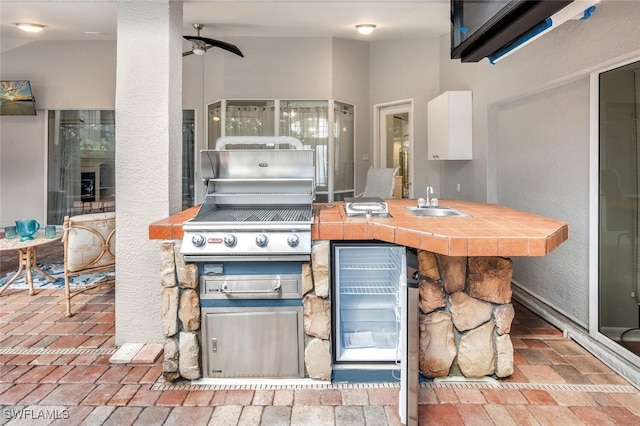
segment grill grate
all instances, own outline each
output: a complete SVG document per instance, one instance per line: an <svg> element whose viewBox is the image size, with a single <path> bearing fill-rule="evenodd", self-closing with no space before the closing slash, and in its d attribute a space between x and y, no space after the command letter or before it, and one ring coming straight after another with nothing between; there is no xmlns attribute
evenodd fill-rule
<svg viewBox="0 0 640 426"><path fill-rule="evenodd" d="M284 222L288 223L293 222L310 222L313 217L313 210L312 206L304 206L300 207L273 208L253 207L225 207L210 211L194 219L199 222L209 221L218 222Z"/></svg>

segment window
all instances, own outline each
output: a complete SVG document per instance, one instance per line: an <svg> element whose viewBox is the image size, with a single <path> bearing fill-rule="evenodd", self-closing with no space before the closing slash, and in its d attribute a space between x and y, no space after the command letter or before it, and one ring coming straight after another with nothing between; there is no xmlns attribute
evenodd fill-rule
<svg viewBox="0 0 640 426"><path fill-rule="evenodd" d="M48 112L48 132L47 223L61 225L65 216L97 212L114 211L116 207L115 166L115 110L53 110ZM186 109L183 113L183 166L182 205L183 209L194 206L194 189L195 111Z"/></svg>
<svg viewBox="0 0 640 426"><path fill-rule="evenodd" d="M195 170L195 110L184 110L183 115L182 136L183 134L182 155L182 206L183 210L188 208L194 206L194 192Z"/></svg>
<svg viewBox="0 0 640 426"><path fill-rule="evenodd" d="M115 210L115 112L111 110L74 110L70 111L49 111L48 118L48 175L47 224L63 224L64 216L84 213Z"/></svg>
<svg viewBox="0 0 640 426"><path fill-rule="evenodd" d="M316 201L339 200L354 194L354 179L355 109L353 105L331 100L221 100L208 105L208 149L215 149L216 142L220 137L231 136L291 136L301 141L305 147L315 150L316 162ZM227 145L226 149L244 149L247 145ZM278 122L277 128L273 127Z"/></svg>

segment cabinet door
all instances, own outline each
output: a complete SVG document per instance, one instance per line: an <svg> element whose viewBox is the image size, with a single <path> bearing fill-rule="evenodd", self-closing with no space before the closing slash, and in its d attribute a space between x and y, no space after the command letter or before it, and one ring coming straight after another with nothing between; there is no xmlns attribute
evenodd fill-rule
<svg viewBox="0 0 640 426"><path fill-rule="evenodd" d="M428 103L428 159L433 160L472 160L472 91L450 91L442 94Z"/></svg>
<svg viewBox="0 0 640 426"><path fill-rule="evenodd" d="M304 376L302 307L274 307L270 308L212 308L203 314L203 377L281 377L298 378Z"/></svg>

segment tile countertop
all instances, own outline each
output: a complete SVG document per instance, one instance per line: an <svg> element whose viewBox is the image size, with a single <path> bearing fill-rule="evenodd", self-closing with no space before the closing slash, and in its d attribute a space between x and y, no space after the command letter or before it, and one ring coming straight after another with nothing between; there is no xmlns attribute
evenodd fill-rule
<svg viewBox="0 0 640 426"><path fill-rule="evenodd" d="M390 218L365 218L347 217L342 202L336 202L334 207L323 203L316 204L316 213L312 230L313 240L363 240L374 239L451 256L545 256L569 238L568 223L557 220L497 205L457 200L440 200L440 206L454 208L467 213L470 217L417 217L406 210L405 206L416 206L416 200L388 200ZM182 223L195 215L198 210L196 206L165 219L152 223L149 227L149 239L182 239Z"/></svg>

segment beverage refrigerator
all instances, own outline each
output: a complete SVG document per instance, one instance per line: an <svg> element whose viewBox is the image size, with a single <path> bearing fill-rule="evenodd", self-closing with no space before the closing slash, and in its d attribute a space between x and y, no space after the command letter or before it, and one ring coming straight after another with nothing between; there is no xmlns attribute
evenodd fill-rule
<svg viewBox="0 0 640 426"><path fill-rule="evenodd" d="M400 359L401 304L406 286L406 247L382 243L354 243L337 243L333 244L334 268L334 295L333 299L335 332L334 351L336 363L355 362L381 363L397 363Z"/></svg>
<svg viewBox="0 0 640 426"><path fill-rule="evenodd" d="M416 252L394 244L364 241L360 242L332 242L333 286L332 298L333 314L333 347L334 365L338 368L353 368L353 372L370 368L388 368L393 371L393 378L400 381L399 412L402 424L417 425L418 365L418 285L412 274L417 273L417 257Z"/></svg>

